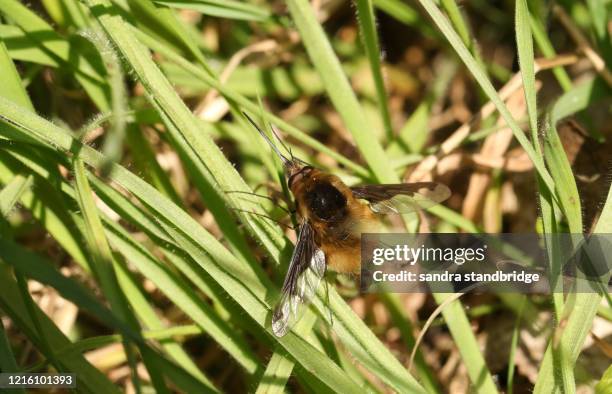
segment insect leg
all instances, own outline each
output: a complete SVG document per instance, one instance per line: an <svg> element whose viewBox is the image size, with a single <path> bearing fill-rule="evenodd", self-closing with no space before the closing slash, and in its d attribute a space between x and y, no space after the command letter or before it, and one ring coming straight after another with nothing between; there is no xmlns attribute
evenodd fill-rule
<svg viewBox="0 0 612 394"><path fill-rule="evenodd" d="M230 193L245 194L254 196L266 199L274 203L278 202L273 197L265 195L247 191L231 190L227 191L224 192L230 194ZM274 205L289 214L291 214L295 213L295 209L291 210L281 205Z"/></svg>
<svg viewBox="0 0 612 394"><path fill-rule="evenodd" d="M240 212L247 213L262 217L267 219L287 228L294 230L296 230L294 226L283 223L280 221L271 217L271 216L252 211L238 208L230 207L229 209Z"/></svg>

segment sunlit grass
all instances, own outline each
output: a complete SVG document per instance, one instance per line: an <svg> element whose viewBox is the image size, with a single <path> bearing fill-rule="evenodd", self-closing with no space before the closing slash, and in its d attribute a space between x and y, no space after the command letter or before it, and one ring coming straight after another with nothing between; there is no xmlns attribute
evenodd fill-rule
<svg viewBox="0 0 612 394"><path fill-rule="evenodd" d="M542 30L543 20L522 0L515 3L514 26L519 64L527 110L526 119L514 119L493 83L467 20L455 2L422 0L423 14L402 2L358 0L354 11L363 49L359 57L373 83L373 105L356 90L345 57L320 22L321 14L307 0L287 0L287 15L274 15L272 6L258 2L135 0L111 2L106 0L48 0L43 5L54 25L16 0L0 1L0 70L5 79L0 94L0 281L0 310L42 355L34 368L76 372L81 385L93 392L118 390L106 374L82 356L85 352L121 342L134 388L150 385L160 393L171 387L184 392L216 392L222 389L191 357L184 338L203 334L231 358L244 375L247 390L261 393L284 392L292 375L307 392L338 392L381 391L385 386L396 392L439 392L442 388L424 356L417 355L415 371L408 371L404 363L330 284L328 295L321 286L313 307L286 337L278 338L271 334L270 314L278 296L280 273L284 271L293 246L282 227L267 219L270 202L247 195L268 180L273 166L262 166L270 152L240 115L243 110L278 126L306 159L353 181L399 183L407 163L440 153L440 145L425 146L433 102L442 96L461 64L496 110L489 120L502 117L533 164L537 182L542 227L546 233L583 231L582 209L574 174L555 128L558 120L589 107L607 92L595 79L576 86L562 67L553 70L566 93L548 109L537 103L534 41L545 56L554 57L555 49ZM245 42L249 25L267 32L292 28L296 34L291 47L307 77L317 79L317 94L329 99L331 109L356 146L357 155L343 154L309 134L319 121L302 116L288 122L258 101L265 83L246 95L237 84L222 83L218 77L226 61L196 28L178 18L178 9L236 22L232 45ZM395 127L376 20L378 8L449 49L444 75L402 129ZM550 340L535 386L536 392L575 391L574 365L601 301L601 294L578 294L570 304L559 293L550 301L558 322L563 323L558 344ZM499 391L461 301L454 301L441 312L476 392ZM27 278L54 289L113 333L70 339L39 308L28 292ZM76 128L26 90L42 67L70 76L72 85L60 89L79 91L87 118ZM23 226L10 218L17 211L26 210L88 281L64 274L54 257L15 241ZM194 116L185 85L218 91L228 105L221 120L203 120ZM394 294L381 297L409 355L414 342L413 325ZM449 207L439 206L430 211L440 219L440 228L478 233L482 227ZM3 371L31 369L10 351L10 339L0 324L0 359ZM612 195L610 191L594 232L612 233ZM187 177L166 172L159 146L173 153ZM223 140L231 140L242 159L237 168L220 147ZM107 130L101 151L87 144L87 137L102 128ZM158 316L159 301L147 286L153 286L177 319ZM477 143L501 127L488 127L465 138L465 143ZM593 21L598 44L606 43L600 16ZM517 311L517 321L525 320L532 305L528 300ZM514 326L512 350L516 349L521 324ZM139 362L147 369L149 381L136 373ZM416 127L421 142L406 145ZM435 302L443 303L447 295L434 294ZM373 108L379 123L373 122L367 108ZM516 378L516 370L509 368L509 382ZM152 130L156 144L143 130ZM380 133L372 131L376 124L383 125Z"/></svg>

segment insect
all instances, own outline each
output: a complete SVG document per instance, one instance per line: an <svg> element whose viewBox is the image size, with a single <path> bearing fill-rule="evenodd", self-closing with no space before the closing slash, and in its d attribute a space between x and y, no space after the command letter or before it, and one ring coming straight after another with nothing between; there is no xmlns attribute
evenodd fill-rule
<svg viewBox="0 0 612 394"><path fill-rule="evenodd" d="M245 112L246 117L271 147L282 163L288 187L295 200L295 210L299 225L297 241L281 291L281 295L272 317L272 330L276 336L284 336L299 317L299 309L309 304L313 297L319 284L327 269L343 273L359 273L360 269L361 254L360 235L366 232L376 232L380 224L379 215L409 213L419 209L426 209L447 199L450 195L450 190L444 185L432 182L425 182L377 185L347 186L337 176L322 171L295 157L275 133L277 139L289 153L289 158L282 154L279 149Z"/></svg>

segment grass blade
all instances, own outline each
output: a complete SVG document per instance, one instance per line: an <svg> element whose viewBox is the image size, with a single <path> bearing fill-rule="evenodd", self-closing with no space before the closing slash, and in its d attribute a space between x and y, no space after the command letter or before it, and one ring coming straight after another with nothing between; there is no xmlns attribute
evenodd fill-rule
<svg viewBox="0 0 612 394"><path fill-rule="evenodd" d="M182 207L183 203L181 199L166 173L161 167L153 151L149 142L137 125L131 124L127 126L126 141L130 148L130 151L133 157L134 163L138 169L144 176L147 181L168 197L177 205Z"/></svg>
<svg viewBox="0 0 612 394"><path fill-rule="evenodd" d="M0 95L17 103L22 106L27 107L33 110L34 109L27 93L23 85L20 77L10 57L4 41L0 40L0 72L4 77L2 86L0 89Z"/></svg>
<svg viewBox="0 0 612 394"><path fill-rule="evenodd" d="M206 72L199 68L170 49L139 30L133 29L132 31L144 45L162 55L178 65L196 78L203 81L212 88L216 89L227 99L255 114L260 114L260 108L257 103L252 102L244 96L237 93L223 84ZM266 121L273 123L299 141L316 150L324 153L353 171L360 176L364 178L370 178L371 174L366 169L311 137L307 135L281 118L269 112L263 112Z"/></svg>
<svg viewBox="0 0 612 394"><path fill-rule="evenodd" d="M495 90L491 82L487 77L485 73L471 54L458 35L451 26L446 18L435 5L432 0L421 0L421 3L470 71L487 96L494 104L512 131L515 137L527 154L533 163L538 173L549 190L554 190L554 182L545 167L543 159L537 154L524 134Z"/></svg>
<svg viewBox="0 0 612 394"><path fill-rule="evenodd" d="M217 0L154 0L156 4L178 9L187 9L199 12L203 14L223 18L256 21L264 21L270 17L270 12L261 6L257 6L252 4L231 0L225 0L221 1Z"/></svg>
<svg viewBox="0 0 612 394"><path fill-rule="evenodd" d="M393 131L388 103L388 99L382 72L381 53L378 43L379 41L377 32L372 0L356 0L357 10L357 15L361 36L369 63L376 90L378 100L378 104L385 129L387 141L391 141L393 137Z"/></svg>
<svg viewBox="0 0 612 394"><path fill-rule="evenodd" d="M119 17L110 14L100 13L96 7L108 3L98 0L89 0L88 2L109 38L116 46L128 63L133 67L135 74L142 83L151 101L167 124L171 124L185 142L197 161L203 164L215 178L215 192L229 200L230 206L242 206L246 211L255 213L249 214L243 212L239 215L252 233L261 240L263 246L272 254L280 247L284 247L285 241L280 235L278 229L274 228L266 221L256 215L257 213L262 214L261 207L257 204L236 201L237 197L229 194L225 195L224 191L229 190L250 192L250 190L208 135L203 135L194 121L194 116L179 98L172 87L154 63L145 48L136 40L127 26ZM227 177L220 174L232 174Z"/></svg>
<svg viewBox="0 0 612 394"><path fill-rule="evenodd" d="M391 17L409 26L415 27L420 33L432 38L437 36L439 34L431 28L422 18L418 11L417 11L408 4L400 0L374 0L374 6L383 11Z"/></svg>
<svg viewBox="0 0 612 394"><path fill-rule="evenodd" d="M514 378L515 364L516 366L515 357L516 351L518 344L519 335L521 328L521 322L523 309L526 303L527 303L527 299L523 295L519 310L517 314L512 336L510 350L508 359L507 384L507 394L513 394Z"/></svg>
<svg viewBox="0 0 612 394"><path fill-rule="evenodd" d="M496 393L497 389L480 351L479 346L474 335L472 334L470 324L459 301L453 301L442 310L442 314L447 325L456 343L462 358L467 368L469 377L477 392L482 393ZM434 298L438 304L442 304L450 294L434 294Z"/></svg>
<svg viewBox="0 0 612 394"><path fill-rule="evenodd" d="M533 37L538 47L546 58L555 58L556 53L549 38L544 29L543 24L537 16L533 14L529 14L529 19L531 30L533 34ZM571 79L563 67L559 66L552 69L557 80L565 92L572 88L572 85Z"/></svg>
<svg viewBox="0 0 612 394"><path fill-rule="evenodd" d="M111 307L119 315L120 319L136 329L139 324L129 308L124 292L120 289L114 268L115 262L103 229L102 223L98 215L96 206L92 197L93 193L88 183L84 163L76 156L73 160L73 170L75 174L75 188L77 192L77 200L81 209L85 224L84 229L86 243L91 254L91 265L92 271ZM166 392L162 376L152 363L147 361L145 354L146 350L143 346L140 351L156 389L162 392ZM124 342L124 347L132 372L135 387L139 390L140 384L136 371L135 357L133 349L126 338ZM108 166L108 160L103 166Z"/></svg>
<svg viewBox="0 0 612 394"><path fill-rule="evenodd" d="M130 296L129 300L136 314L143 323L150 331L142 333L144 337L158 340L161 346L168 355L181 367L197 379L209 390L213 392L218 392L213 383L203 374L178 341L174 339L175 336L201 334L202 330L199 326L195 325L180 327L172 327L168 328L161 321L147 299L146 293L138 286L137 281L124 264L118 266L117 274L120 285Z"/></svg>
<svg viewBox="0 0 612 394"><path fill-rule="evenodd" d="M592 324L603 295L599 293L577 293L575 297L573 308L564 328L557 346L565 352L565 368L573 371L573 367ZM600 96L599 91L602 87L593 81L589 81L572 89L559 98L557 102L550 111L549 121L553 126L561 117L566 116L575 111L580 111L587 107ZM550 341L545 353L533 393L560 392L565 388L560 386L555 370L558 369L557 359L552 341ZM593 233L607 234L612 232L612 190L610 190ZM567 105L573 101L574 105ZM607 283L609 276L603 283Z"/></svg>
<svg viewBox="0 0 612 394"><path fill-rule="evenodd" d="M556 191L560 202L560 206L568 222L570 232L574 234L580 234L583 232L582 211L579 194L574 175L572 171L570 162L564 149L551 116L550 115L545 119L544 154L547 163L551 171L552 176L555 181Z"/></svg>
<svg viewBox="0 0 612 394"><path fill-rule="evenodd" d="M11 348L10 343L6 335L5 329L1 319L0 320L0 370L6 373L9 372L20 372L20 369L19 369ZM14 390L16 392L25 394L25 390L19 388Z"/></svg>
<svg viewBox="0 0 612 394"><path fill-rule="evenodd" d="M291 376L295 363L288 356L282 347L278 346L271 358L260 380L255 393L258 394L268 394L281 393L285 392L285 386ZM317 317L313 311L309 309L297 323L294 331L305 337L312 332L314 324L316 323Z"/></svg>
<svg viewBox="0 0 612 394"><path fill-rule="evenodd" d="M47 56L51 57L53 62L59 66L64 67L74 72L75 77L83 87L100 110L105 111L110 110L110 90L105 81L105 73L103 64L95 49L83 38L77 43L70 43L53 30L45 21L16 0L5 0L0 3L0 12L21 28L30 44L40 49ZM44 36L44 40L36 38ZM10 48L9 42L6 46Z"/></svg>
<svg viewBox="0 0 612 394"><path fill-rule="evenodd" d="M140 243L135 241L120 226L109 220L104 220L105 230L105 235L113 246L118 250L178 306L204 329L222 346L231 354L251 373L255 373L258 362L256 357L249 350L245 340L233 333L231 328L219 321L208 305L200 301L196 294L190 291L190 287L181 280L150 254ZM62 185L63 192L75 199L77 194L61 177L43 172L40 175L57 185ZM107 189L101 196L114 199L114 203L109 202L109 206L123 205L123 209L117 210L127 219L131 217L132 210L126 209L125 203L117 200L125 197L118 193L110 195ZM81 228L85 227L80 216L74 215L74 226ZM31 207L28 203L26 198L26 206ZM38 183L37 188L43 187ZM127 297L131 301L133 297ZM120 270L123 265L119 264ZM100 183L96 182L99 188Z"/></svg>
<svg viewBox="0 0 612 394"><path fill-rule="evenodd" d="M375 135L369 127L363 111L325 34L319 22L317 21L311 6L306 0L287 0L289 10L302 38L304 45L324 84L328 95L354 139L361 153L379 182L384 183L397 183L399 179L394 172L388 170L386 157L380 143L376 140Z"/></svg>
<svg viewBox="0 0 612 394"><path fill-rule="evenodd" d="M604 295L597 293L578 293L576 295L572 312L564 328L558 345L567 352L566 358L570 361L566 368L573 368L580 353L584 341L589 333L594 318L597 313L597 308L601 301ZM535 394L549 393L553 392L558 393L562 392L563 387L559 387L555 362L553 355L553 344L550 340L541 364L534 390ZM595 234L608 234L612 233L612 188L608 193L607 198L594 231ZM609 272L607 278L603 278L603 283L607 283L611 277Z"/></svg>
<svg viewBox="0 0 612 394"><path fill-rule="evenodd" d="M0 215L5 218L6 218L17 202L21 197L25 191L31 187L33 179L22 175L15 175L13 179L8 183L4 187L0 192Z"/></svg>
<svg viewBox="0 0 612 394"><path fill-rule="evenodd" d="M272 308L264 299L274 299L277 294L269 292L275 287L270 283L261 284L261 279L254 278L252 273L209 234L192 218L173 204L145 182L120 166L114 164L109 177L123 187L131 191L164 221L164 228L175 239L181 240L180 245L194 255L194 259L211 275L261 327L270 330L267 320ZM0 97L0 120L18 126L22 132L34 133L42 144L54 140L52 147L66 150L78 149L80 157L94 167L102 164L104 159L99 153L87 146L82 145L66 132L51 123L18 109L13 105ZM343 391L358 390L357 386L345 377L339 368L300 337L291 334L279 341L292 356L304 367L317 372L316 376L330 386ZM375 345L369 340L368 347L383 347L379 344ZM361 321L357 319L362 330L368 331ZM179 232L175 229L182 229L188 233ZM206 252L201 249L205 244ZM348 309L344 301L340 302ZM6 134L6 129L0 128ZM392 360L399 365L389 354Z"/></svg>
<svg viewBox="0 0 612 394"><path fill-rule="evenodd" d="M32 321L22 299L15 280L9 272L6 264L0 262L0 284L3 290L0 294L0 307L29 339L40 349L40 343ZM102 391L106 393L119 393L115 386L98 370L94 367L81 355L76 352L62 357L61 361L68 371L76 373L78 385L92 392ZM54 349L61 349L70 345L70 341L57 327L36 305L36 313L49 345Z"/></svg>

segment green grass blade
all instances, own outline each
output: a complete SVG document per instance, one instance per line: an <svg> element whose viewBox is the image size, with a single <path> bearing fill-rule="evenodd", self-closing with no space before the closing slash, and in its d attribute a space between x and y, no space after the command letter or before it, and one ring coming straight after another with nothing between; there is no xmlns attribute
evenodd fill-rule
<svg viewBox="0 0 612 394"><path fill-rule="evenodd" d="M595 387L595 393L598 394L605 394L607 390L611 387L612 387L612 366L611 364L604 373L601 379L597 384Z"/></svg>
<svg viewBox="0 0 612 394"><path fill-rule="evenodd" d="M545 156L558 188L558 193L560 197L561 207L568 221L570 232L578 234L583 232L582 209L575 179L567 156L559 138L556 128L558 121L570 115L585 109L607 95L605 87L595 78L574 87L557 99L550 109L545 121L544 150Z"/></svg>
<svg viewBox="0 0 612 394"><path fill-rule="evenodd" d="M354 139L361 153L379 182L384 183L397 183L399 180L396 174L388 169L387 161L383 150L373 131L369 127L368 122L361 107L333 50L320 24L317 20L310 4L305 0L287 0L289 10L301 36L307 51L324 84L328 95Z"/></svg>
<svg viewBox="0 0 612 394"><path fill-rule="evenodd" d="M16 326L39 348L39 341L33 323L21 297L15 280L9 272L7 265L0 263L0 284L3 290L0 294L0 307L11 319ZM92 392L119 393L116 387L98 370L94 367L80 354L73 353L62 357L61 361L68 371L76 373L78 385ZM70 341L57 327L39 308L35 305L40 324L52 349L61 349L70 345Z"/></svg>
<svg viewBox="0 0 612 394"><path fill-rule="evenodd" d="M0 191L0 242L2 238L8 239L11 237L9 224L7 218L10 212L21 197L30 187L33 180L31 176L15 175ZM1 319L0 320L0 371L5 372L20 372L15 359ZM22 295L27 297L29 315L34 319L33 311L32 302L26 286L25 293L23 290L23 279L20 274L16 274L20 282L22 290ZM20 86L16 90L5 92L6 95L19 94ZM38 324L36 328L42 343L45 339L41 335L40 325ZM7 56L8 62L7 66L14 69L12 62ZM22 388L16 390L21 393L26 393ZM49 350L49 345L45 342L45 349ZM26 95L24 101L29 102ZM5 51L3 45L0 51Z"/></svg>
<svg viewBox="0 0 612 394"><path fill-rule="evenodd" d="M432 108L437 101L444 93L448 88L457 71L457 63L453 60L445 59L434 71L438 76L432 84L431 88L419 105L412 113L404 125L400 130L397 137L387 148L386 152L389 157L405 157L408 152L414 153L421 152L425 146L430 135L428 124Z"/></svg>
<svg viewBox="0 0 612 394"><path fill-rule="evenodd" d="M438 33L431 28L423 19L418 11L417 11L409 4L400 0L374 0L373 2L375 7L383 11L391 17L404 24L414 27L422 34L428 37L433 38L438 36Z"/></svg>
<svg viewBox="0 0 612 394"><path fill-rule="evenodd" d="M141 273L155 284L169 299L189 316L222 347L230 354L251 374L256 373L260 361L251 350L249 345L245 339L237 333L233 332L232 328L220 319L211 308L194 293L186 282L166 268L140 245L129 237L121 228L110 221L106 223L111 229L108 234L111 242Z"/></svg>
<svg viewBox="0 0 612 394"><path fill-rule="evenodd" d="M136 76L143 85L148 94L148 98L158 111L167 124L172 123L173 127L178 133L193 154L195 159L206 167L215 178L216 193L223 195L226 190L251 192L250 190L208 135L202 133L194 120L194 116L181 100L167 80L152 60L147 51L134 37L127 25L117 16L98 12L96 7L108 3L98 0L87 1L110 39L133 69ZM237 197L230 194L224 194L231 206L241 206L248 212L254 212L255 214L242 212L238 215L243 221L249 230L262 242L262 246L272 254L285 243L278 230L256 214L263 214L259 204L236 201Z"/></svg>
<svg viewBox="0 0 612 394"><path fill-rule="evenodd" d="M609 96L609 92L602 82L599 78L591 78L572 88L558 98L550 110L551 116L551 122L556 123L566 117L578 112L582 111L601 100Z"/></svg>
<svg viewBox="0 0 612 394"><path fill-rule="evenodd" d="M10 343L6 335L6 331L3 324L0 318L0 370L6 373L9 372L21 372L17 365ZM25 394L25 390L18 388L14 392Z"/></svg>
<svg viewBox="0 0 612 394"><path fill-rule="evenodd" d="M534 14L530 14L529 17L530 26L533 34L533 37L539 49L546 58L554 58L556 54L555 50L548 36L545 31L543 24ZM568 74L563 67L560 66L553 68L553 72L557 80L565 92L572 88L572 82Z"/></svg>
<svg viewBox="0 0 612 394"><path fill-rule="evenodd" d="M199 12L203 14L222 18L253 21L264 21L270 17L270 12L264 7L242 2L231 0L153 0L156 4L178 9L187 9Z"/></svg>
<svg viewBox="0 0 612 394"><path fill-rule="evenodd" d="M150 0L127 0L131 11L131 15L137 19L139 27L144 29L165 42L196 60L205 68L208 73L212 74L212 70L208 68L204 57L196 42L187 32L183 24L179 22L174 10L163 7L158 7Z"/></svg>
<svg viewBox="0 0 612 394"><path fill-rule="evenodd" d="M342 299L338 293L330 288L329 297L329 308L333 316L333 329L339 336L351 355L359 360L361 364L369 370L376 373L378 377L395 390L399 392L423 392L424 388L414 379L389 351L386 347L378 346L371 346L378 341L370 329L361 329L363 322ZM328 316L329 312L325 297L321 297L313 301L320 314L331 326Z"/></svg>
<svg viewBox="0 0 612 394"><path fill-rule="evenodd" d="M77 229L69 214L66 205L53 188L39 182L36 186L39 192L38 194L28 192L23 194L21 202L31 213L36 220L40 221L45 228L85 271L89 271L89 265L86 256L85 248L82 242L82 235ZM0 182L7 181L22 171L22 167L4 151L0 149ZM25 155L16 153L17 147L13 144L11 153L21 160L25 160L29 166L31 164L36 168L47 168L49 172L59 179L60 175L52 173L53 166L47 163L38 156L34 156L34 161ZM36 163L42 164L42 167L32 164Z"/></svg>
<svg viewBox="0 0 612 394"><path fill-rule="evenodd" d="M470 50L472 53L472 41L469 29L466 22L463 17L459 8L454 0L441 0L441 4L444 9L448 15L449 19L463 42Z"/></svg>
<svg viewBox="0 0 612 394"><path fill-rule="evenodd" d="M464 312L460 302L454 301L443 309L442 314L447 325L455 341L464 362L467 368L469 377L476 391L480 393L497 393L497 389L480 351L480 347L471 331L471 326ZM446 294L434 294L434 298L439 305L450 295Z"/></svg>
<svg viewBox="0 0 612 394"><path fill-rule="evenodd" d="M270 330L268 323L271 307L264 299L275 300L277 293L273 291L274 287L271 283L262 283L219 243L192 218L177 207L142 180L118 165L114 165L109 177L119 185L133 192L153 211L157 214L166 231L175 239L181 240L180 245L194 255L194 260L211 275L261 327ZM18 125L22 131L33 134L42 143L53 140L53 146L57 149L78 149L80 157L94 167L102 164L104 159L99 153L73 139L67 132L44 120L19 109L0 97L0 119L11 124ZM342 391L353 391L359 389L353 382L346 378L339 368L301 338L293 334L278 340L292 356L304 367L316 371L321 380L330 386ZM373 335L366 346L384 349ZM359 326L358 330L368 331L359 318L353 317ZM385 349L392 362L399 364ZM348 311L353 315L344 302L340 301ZM7 132L1 128L0 132ZM206 250L201 250L204 245Z"/></svg>
<svg viewBox="0 0 612 394"><path fill-rule="evenodd" d="M233 215L227 205L224 194L219 190L219 186L215 178L205 164L192 148L189 143L175 126L173 122L165 116L161 116L167 128L169 137L168 140L175 149L185 166L195 187L197 188L203 201L209 210L213 215L225 238L234 252L243 260L250 263L253 266L258 266L253 258L250 247L235 221L235 215Z"/></svg>
<svg viewBox="0 0 612 394"><path fill-rule="evenodd" d="M231 328L223 324L216 318L208 305L200 301L196 295L190 291L190 286L184 283L167 269L148 252L144 248L140 243L133 240L122 228L112 221L104 220L105 228L105 234L113 245L156 285L163 292L180 308L197 322L222 346L231 354L251 373L255 373L258 362L256 357L248 351L248 346L245 340L233 333ZM124 201L125 197L118 193L111 194L106 190L102 195L112 207L123 206L118 212L122 213L124 218L130 218L134 211L129 209ZM77 193L58 176L43 172L39 174L57 185L63 185L62 190L72 198L76 198ZM75 214L74 220L77 227L81 228L86 227ZM96 181L99 188L101 185ZM43 186L38 184L39 189ZM109 201L108 197L114 201ZM132 299L131 295L128 299Z"/></svg>
<svg viewBox="0 0 612 394"><path fill-rule="evenodd" d="M540 204L544 234L551 234L557 232L558 228L557 221L554 209L555 201L562 201L566 195L563 185L559 191L560 180L559 176L560 170L550 163L549 156L545 153L550 151L549 144L545 144L544 154L540 143L536 97L534 56L532 35L529 21L530 16L526 1L518 0L515 7L515 25L517 48L529 123L533 144L536 152L540 157L544 156L555 182L555 190L550 190L546 188L540 175L536 175L539 192L538 197ZM559 293L554 293L553 302L556 316L560 319L564 297ZM556 245L547 242L546 246L550 256L556 256L558 250ZM557 258L551 257L551 272L560 272ZM563 370L564 381L571 381ZM566 153L562 152L564 158ZM552 243L556 242L553 238Z"/></svg>
<svg viewBox="0 0 612 394"><path fill-rule="evenodd" d="M610 10L609 3L603 0L588 0L586 1L589 13L591 25L591 29L594 33L594 37L597 44L598 50L601 54L605 62L609 64L612 59L612 47L610 44L610 32L606 27L609 21L611 15Z"/></svg>
<svg viewBox="0 0 612 394"><path fill-rule="evenodd" d="M442 0L441 5L445 10L453 26L459 35L464 44L468 49L469 51L474 57L483 70L484 68L484 63L481 58L477 47L471 36L468 24L455 0Z"/></svg>
<svg viewBox="0 0 612 394"><path fill-rule="evenodd" d="M524 134L495 90L491 82L487 77L485 73L451 26L446 18L435 5L432 0L421 0L421 3L457 53L481 87L486 95L494 104L512 131L515 137L527 154L533 163L538 173L542 178L544 183L549 190L554 190L554 183L550 175L546 169L542 158L538 156L531 144Z"/></svg>
<svg viewBox="0 0 612 394"><path fill-rule="evenodd" d="M516 351L518 344L519 337L521 329L521 322L523 314L523 310L527 302L528 302L525 296L521 296L521 303L517 314L512 336L509 355L508 359L507 382L507 394L513 394L514 380L514 374L516 363L515 359Z"/></svg>
<svg viewBox="0 0 612 394"><path fill-rule="evenodd" d="M99 28L86 35L94 45L104 62L109 82L111 94L111 109L108 120L109 126L105 136L102 152L108 157L110 161L118 161L121 159L123 142L125 137L125 133L128 109L127 106L127 93L124 83L124 75L118 58L103 34Z"/></svg>
<svg viewBox="0 0 612 394"><path fill-rule="evenodd" d="M211 87L217 90L227 99L255 114L259 114L260 109L257 103L251 102L249 99L229 88L207 73L162 44L158 42L151 37L136 29L132 29L132 31L144 45L161 54L188 72L196 78L201 80ZM265 121L271 122L304 144L311 147L319 152L326 154L353 171L360 176L366 178L372 177L369 171L342 155L338 153L311 137L307 135L281 118L269 112L264 112Z"/></svg>
<svg viewBox="0 0 612 394"><path fill-rule="evenodd" d="M568 222L570 232L574 234L580 234L583 232L582 211L580 200L575 178L569 160L561 142L554 123L550 115L545 119L544 155L552 176L555 181L556 191L560 202L560 206Z"/></svg>
<svg viewBox="0 0 612 394"><path fill-rule="evenodd" d="M197 379L209 390L214 392L218 392L213 383L202 373L194 362L178 341L174 340L174 336L179 335L190 335L202 333L201 327L195 325L180 327L167 328L161 321L147 299L147 295L143 291L138 285L136 280L124 264L118 264L117 274L120 286L130 295L129 300L136 314L143 324L149 328L150 332L143 332L143 337L154 339L160 341L160 345L169 356L181 367Z"/></svg>
<svg viewBox="0 0 612 394"><path fill-rule="evenodd" d="M0 39L0 72L3 76L3 83L0 88L0 95L17 103L22 106L27 107L33 110L34 109L27 93L24 87L20 77L15 67L4 42Z"/></svg>
<svg viewBox="0 0 612 394"><path fill-rule="evenodd" d="M415 346L414 331L414 327L405 313L404 308L399 298L396 294L382 294L381 297L394 323L402 333L402 337L407 349L411 349ZM421 351L417 351L415 362L415 367L418 373L419 379L428 393L439 393L440 389L439 385L425 360Z"/></svg>
<svg viewBox="0 0 612 394"><path fill-rule="evenodd" d="M533 44L529 21L529 9L528 11L526 0L517 0L515 6L515 25L517 49L521 74L526 102L528 118L532 136L532 143L536 151L541 157L540 143L538 137L538 132L536 96L534 60Z"/></svg>
<svg viewBox="0 0 612 394"><path fill-rule="evenodd" d="M381 51L378 42L379 42L372 0L356 0L357 12L357 16L362 40L370 66L370 69L375 85L379 108L385 129L387 141L391 141L393 137L393 131L388 103L388 99L382 72L381 55Z"/></svg>
<svg viewBox="0 0 612 394"><path fill-rule="evenodd" d="M596 293L588 294L579 292L575 297L574 305L563 331L558 345L565 353L565 368L572 370L592 323L602 298L602 294ZM589 106L601 96L601 85L592 80L576 86L559 98L557 102L550 111L548 122L552 126L561 118L575 112L580 111ZM550 341L543 359L535 386L534 393L559 392L563 389L559 384L556 374L558 369L558 361L554 351L552 341ZM593 233L607 234L612 232L612 190L610 190ZM563 156L560 160L567 159L563 150ZM561 164L564 168L567 164Z"/></svg>
<svg viewBox="0 0 612 394"><path fill-rule="evenodd" d="M51 52L42 47L25 32L20 27L6 24L0 24L0 39L4 42L9 54L12 59L31 63L53 67L61 67L63 60Z"/></svg>
<svg viewBox="0 0 612 394"><path fill-rule="evenodd" d="M40 350L44 354L51 365L59 372L63 372L65 368L62 360L58 359L55 353L55 349L50 345L47 338L47 334L43 328L40 320L38 308L29 291L27 280L20 272L16 271L15 276L18 288L20 292L26 308L26 310L34 326L34 333L38 338L38 345ZM5 261L6 257L2 257Z"/></svg>
<svg viewBox="0 0 612 394"><path fill-rule="evenodd" d="M25 191L31 187L33 179L22 175L15 175L13 179L8 183L4 187L0 192L0 215L6 218L17 202L21 197Z"/></svg>
<svg viewBox="0 0 612 394"><path fill-rule="evenodd" d="M87 92L100 110L107 111L110 107L110 90L105 81L105 75L103 63L93 47L83 38L70 43L53 30L51 26L21 3L15 0L5 0L0 3L0 13L10 19L22 29L30 44L38 48L52 58L55 64L69 69L74 72L75 77ZM42 36L46 38L44 40L36 38ZM6 45L10 50L10 41Z"/></svg>
<svg viewBox="0 0 612 394"><path fill-rule="evenodd" d="M105 235L102 223L98 214L97 210L93 197L93 193L88 182L84 165L80 159L73 160L73 168L75 175L75 184L76 196L83 216L84 224L84 233L91 256L91 267L104 293L108 299L111 306L121 318L122 320L131 324L136 324L131 313L126 307L126 301L122 296L117 281L113 266L113 258L111 250Z"/></svg>
<svg viewBox="0 0 612 394"><path fill-rule="evenodd" d="M291 358L287 354L281 346L277 346L259 382L256 390L256 394L268 394L281 393L285 392L285 387L293 371L295 364ZM310 309L308 309L294 327L294 332L304 337L313 337L313 327L317 320L317 315Z"/></svg>
<svg viewBox="0 0 612 394"><path fill-rule="evenodd" d="M93 199L93 194L87 179L85 167L81 159L76 156L73 160L73 170L75 174L75 187L78 201L84 220L84 233L86 242L91 255L91 265L92 271L112 309L125 322L135 329L139 326L129 307L125 293L121 292L114 268L115 262ZM156 389L162 392L166 392L162 376L153 363L146 359L144 347L141 347L141 354ZM135 357L133 348L126 338L124 347L132 372L135 387L141 387L136 371ZM108 166L109 160L103 166Z"/></svg>
<svg viewBox="0 0 612 394"><path fill-rule="evenodd" d="M294 364L291 360L280 352L276 351L270 359L255 392L257 394L279 394L284 393L286 384L293 370Z"/></svg>
<svg viewBox="0 0 612 394"><path fill-rule="evenodd" d="M78 0L42 0L41 2L47 12L54 22L63 27L70 27L74 26L81 29L87 28L90 22L86 10L83 5L78 2Z"/></svg>
<svg viewBox="0 0 612 394"><path fill-rule="evenodd" d="M585 339L589 332L597 311L598 306L602 299L603 295L598 293L577 293L575 299L575 303L571 314L564 328L558 346L566 350L569 363L565 368L572 368L576 361L580 352ZM558 380L556 377L556 367L553 355L553 346L552 341L548 346L543 358L534 390L535 394L554 392L561 392L562 388L558 386ZM594 233L608 234L612 232L612 189L608 193L607 199L595 228ZM609 280L609 275L605 283Z"/></svg>
<svg viewBox="0 0 612 394"><path fill-rule="evenodd" d="M127 129L126 140L133 158L134 164L143 175L146 181L154 186L174 202L178 206L183 207L183 202L172 184L168 175L161 167L149 142L145 137L143 133L136 124L130 124Z"/></svg>

